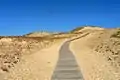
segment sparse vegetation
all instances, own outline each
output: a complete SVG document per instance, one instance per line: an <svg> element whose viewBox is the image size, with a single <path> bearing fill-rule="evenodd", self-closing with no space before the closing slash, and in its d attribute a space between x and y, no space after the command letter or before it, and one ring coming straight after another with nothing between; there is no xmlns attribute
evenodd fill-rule
<svg viewBox="0 0 120 80"><path fill-rule="evenodd" d="M120 38L120 28L117 32L110 36L116 38Z"/></svg>
<svg viewBox="0 0 120 80"><path fill-rule="evenodd" d="M59 37L61 38L57 37L53 38L55 37L31 37L15 36L7 36L9 37L5 36L1 36L0 41L0 68L2 71L9 72L9 69L15 66L15 64L16 64L20 61L22 56L25 55L31 54L46 47L50 46L59 40L64 39L64 37Z"/></svg>
<svg viewBox="0 0 120 80"><path fill-rule="evenodd" d="M80 30L81 30L86 27L94 27L92 28L96 27L100 27L99 28L101 27L99 26L87 25L83 25L85 26L78 27L74 29L71 31L70 32L70 33L74 33Z"/></svg>
<svg viewBox="0 0 120 80"><path fill-rule="evenodd" d="M35 35L37 34L34 35L34 33L30 33L30 34L25 35L27 36L23 35L25 36L0 36L0 68L2 71L9 72L9 69L15 66L15 64L16 64L21 61L22 56L24 55L28 55L33 53L37 51L52 45L53 43L54 45L57 41L62 40L66 38L69 38L76 35L72 34L69 34L69 35L66 33L58 33L45 36L44 35L40 37ZM31 35L32 34L35 36L29 37L27 35Z"/></svg>
<svg viewBox="0 0 120 80"><path fill-rule="evenodd" d="M76 28L69 32L72 33L77 32L78 31L84 28L85 27L80 27Z"/></svg>
<svg viewBox="0 0 120 80"><path fill-rule="evenodd" d="M117 70L120 68L120 60L119 62L120 58L120 49L119 51L120 47L120 40L119 39L115 39L119 37L117 36L119 33L119 31L115 34L111 36L116 38L114 38L108 39L107 43L106 40L104 43L104 40L101 44L97 45L100 47L96 47L95 50L96 51L100 54L103 55L103 56L111 65L112 66Z"/></svg>

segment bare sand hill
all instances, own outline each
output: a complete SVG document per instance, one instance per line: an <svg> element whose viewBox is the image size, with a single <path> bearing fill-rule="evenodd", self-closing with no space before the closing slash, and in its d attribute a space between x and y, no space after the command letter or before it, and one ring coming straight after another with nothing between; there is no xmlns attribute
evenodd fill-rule
<svg viewBox="0 0 120 80"><path fill-rule="evenodd" d="M76 40L72 42L70 47L76 57L82 71L83 75L85 79L86 80L119 80L120 78L120 67L119 62L120 58L119 53L120 55L120 47L119 42L120 44L120 38L113 37L114 33L115 35L117 31L118 33L117 29L106 29L92 28L88 27L90 28L85 28L79 31L80 32L88 33L90 34L86 36Z"/></svg>

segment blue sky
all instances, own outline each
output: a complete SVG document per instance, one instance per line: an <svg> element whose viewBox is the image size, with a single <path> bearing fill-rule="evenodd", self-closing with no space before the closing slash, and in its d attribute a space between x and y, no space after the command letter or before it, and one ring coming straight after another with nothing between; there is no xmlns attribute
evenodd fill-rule
<svg viewBox="0 0 120 80"><path fill-rule="evenodd" d="M102 26L107 28L120 27L120 1L118 0L0 0L0 35L20 35L28 33L34 31L39 31L43 30L48 31L67 31L75 28L76 27L84 25L89 25Z"/></svg>

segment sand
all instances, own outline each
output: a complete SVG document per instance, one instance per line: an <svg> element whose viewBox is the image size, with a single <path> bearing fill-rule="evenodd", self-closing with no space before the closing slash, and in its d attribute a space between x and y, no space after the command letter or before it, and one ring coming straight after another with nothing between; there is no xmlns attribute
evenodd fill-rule
<svg viewBox="0 0 120 80"><path fill-rule="evenodd" d="M74 54L81 70L81 72L82 72L85 79L86 80L118 80L117 76L115 74L113 69L110 65L103 57L104 56L102 56L98 54L94 51L93 50L94 46L97 45L97 42L100 42L100 39L95 38L99 35L100 35L101 32L94 32L96 33L92 33L86 36L71 42L70 48Z"/></svg>
<svg viewBox="0 0 120 80"><path fill-rule="evenodd" d="M5 75L3 74L4 75L3 78L5 79L0 78L3 80L50 80L51 77L56 65L58 59L59 49L63 42L61 41L48 48L44 49L41 50L36 53L29 55L23 57L21 62L16 65L13 69L11 69L10 73L5 73Z"/></svg>

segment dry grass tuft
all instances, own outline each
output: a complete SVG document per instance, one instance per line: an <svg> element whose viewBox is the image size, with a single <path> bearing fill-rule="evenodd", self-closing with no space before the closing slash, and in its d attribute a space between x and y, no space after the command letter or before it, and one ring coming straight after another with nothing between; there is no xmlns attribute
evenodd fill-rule
<svg viewBox="0 0 120 80"><path fill-rule="evenodd" d="M120 38L120 28L117 32L110 36L116 38Z"/></svg>

